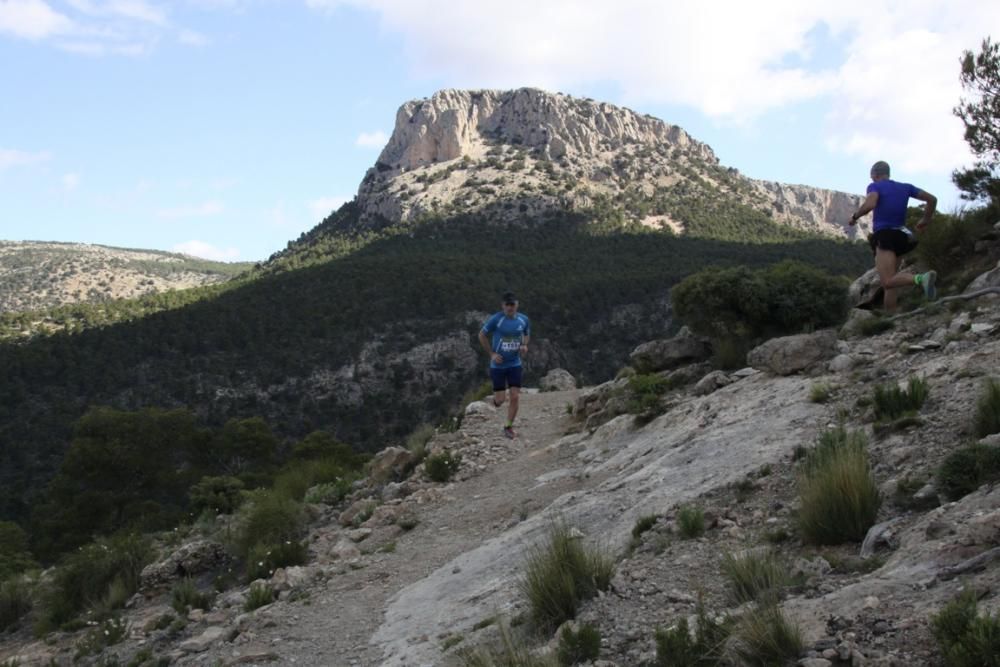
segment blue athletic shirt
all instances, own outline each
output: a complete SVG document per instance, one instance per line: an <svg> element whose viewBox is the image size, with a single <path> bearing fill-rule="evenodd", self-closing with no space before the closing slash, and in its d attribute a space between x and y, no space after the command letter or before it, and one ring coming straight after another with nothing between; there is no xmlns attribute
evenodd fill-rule
<svg viewBox="0 0 1000 667"><path fill-rule="evenodd" d="M905 227L908 199L915 196L920 191L913 184L896 182L890 179L876 180L867 186L867 193L878 192L879 198L873 213L874 220L873 231L877 232L884 229L894 229Z"/></svg>
<svg viewBox="0 0 1000 667"><path fill-rule="evenodd" d="M513 318L508 318L502 311L496 313L486 320L481 331L486 335L492 335L492 352L500 354L503 358L503 362L499 364L491 359L490 367L503 369L521 366L519 350L525 336L530 336L530 322L528 316L518 312Z"/></svg>

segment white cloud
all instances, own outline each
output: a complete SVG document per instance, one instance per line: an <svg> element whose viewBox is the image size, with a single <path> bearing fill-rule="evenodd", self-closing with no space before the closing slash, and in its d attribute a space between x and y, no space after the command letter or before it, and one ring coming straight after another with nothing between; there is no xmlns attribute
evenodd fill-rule
<svg viewBox="0 0 1000 667"><path fill-rule="evenodd" d="M222 213L225 209L224 205L217 201L207 201L198 205L161 209L156 212L158 217L171 219L178 218L207 217Z"/></svg>
<svg viewBox="0 0 1000 667"><path fill-rule="evenodd" d="M49 160L51 156L49 152L29 152L13 149L6 149L0 148L0 170L2 170L13 167L29 165L44 162Z"/></svg>
<svg viewBox="0 0 1000 667"><path fill-rule="evenodd" d="M234 261L239 258L241 251L237 248L233 247L223 248L218 248L206 242L198 240L191 240L173 246L173 251L193 256L216 261Z"/></svg>
<svg viewBox="0 0 1000 667"><path fill-rule="evenodd" d="M330 197L321 197L307 203L312 219L318 221L323 219L332 212L338 209L344 204L352 199L352 197L344 196L334 196Z"/></svg>
<svg viewBox="0 0 1000 667"><path fill-rule="evenodd" d="M166 12L162 8L144 0L106 0L102 2L96 2L92 0L67 0L67 3L77 11L90 16L101 17L117 17L164 26L168 24Z"/></svg>
<svg viewBox="0 0 1000 667"><path fill-rule="evenodd" d="M210 41L208 37L196 31L188 29L182 29L178 34L178 41L183 44L194 46L206 46Z"/></svg>
<svg viewBox="0 0 1000 667"><path fill-rule="evenodd" d="M382 148L387 142L389 137L384 131L379 130L372 132L363 132L359 134L355 141L356 146L368 148Z"/></svg>
<svg viewBox="0 0 1000 667"><path fill-rule="evenodd" d="M491 4L445 0L305 0L306 6L327 14L347 6L376 13L383 31L399 38L414 77L446 86L507 88L533 85L561 91L583 86L613 86L624 104L685 104L723 123L750 123L766 113L786 113L791 104L827 100L829 115L818 128L831 150L862 157L881 156L913 169L949 169L969 156L951 109L959 98L958 59L963 49L976 49L990 27L1000 25L1000 3L980 0L920 0L904 3L894 0L841 0L816 3L782 0L752 3L741 0L717 0L711 3L585 0L509 0L501 13ZM817 50L817 34L827 34L838 52Z"/></svg>
<svg viewBox="0 0 1000 667"><path fill-rule="evenodd" d="M79 174L75 173L68 173L63 175L62 179L61 179L63 187L66 191L75 191L79 186L81 180Z"/></svg>
<svg viewBox="0 0 1000 667"><path fill-rule="evenodd" d="M0 33L10 33L18 37L36 40L56 35L66 34L73 31L75 25L68 17L56 11L43 0L0 0Z"/></svg>

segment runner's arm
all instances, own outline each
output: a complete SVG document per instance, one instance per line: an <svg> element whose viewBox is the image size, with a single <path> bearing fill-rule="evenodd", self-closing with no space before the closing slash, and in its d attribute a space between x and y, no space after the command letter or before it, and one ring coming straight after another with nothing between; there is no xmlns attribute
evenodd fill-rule
<svg viewBox="0 0 1000 667"><path fill-rule="evenodd" d="M520 353L523 354L528 351L528 346L530 339L530 335L525 335L522 340L520 348Z"/></svg>
<svg viewBox="0 0 1000 667"><path fill-rule="evenodd" d="M918 190L914 197L919 200L926 202L924 209L923 219L915 226L919 229L922 229L929 224L936 210L937 198L933 195L922 190Z"/></svg>
<svg viewBox="0 0 1000 667"><path fill-rule="evenodd" d="M877 204L879 196L877 191L868 192L866 199L855 213L851 216L850 225L856 224L858 218L862 217L874 209Z"/></svg>

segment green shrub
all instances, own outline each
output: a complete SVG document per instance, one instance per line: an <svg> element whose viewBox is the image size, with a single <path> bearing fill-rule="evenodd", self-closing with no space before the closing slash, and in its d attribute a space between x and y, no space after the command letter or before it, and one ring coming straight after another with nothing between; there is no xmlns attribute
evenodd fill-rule
<svg viewBox="0 0 1000 667"><path fill-rule="evenodd" d="M261 607L272 603L276 597L276 593L269 585L263 584L254 584L249 589L244 607L244 612L250 612Z"/></svg>
<svg viewBox="0 0 1000 667"><path fill-rule="evenodd" d="M881 422L894 420L913 413L923 405L929 393L926 381L917 377L910 377L907 389L901 389L898 384L882 385L877 386L874 391L875 419Z"/></svg>
<svg viewBox="0 0 1000 667"><path fill-rule="evenodd" d="M581 602L592 597L609 586L614 567L613 560L606 554L598 550L587 550L581 541L571 536L569 528L562 522L550 527L547 544L543 547L537 547L529 553L526 563L525 573L519 584L521 592L528 600L533 620L539 628L548 629L557 627L565 621L574 618Z"/></svg>
<svg viewBox="0 0 1000 667"><path fill-rule="evenodd" d="M734 652L740 659L742 664L757 667L769 667L794 664L802 652L804 643L801 632L796 624L788 620L776 605L764 605L752 609L742 617L735 632Z"/></svg>
<svg viewBox="0 0 1000 667"><path fill-rule="evenodd" d="M240 525L235 539L241 556L248 554L250 549L260 544L275 545L295 540L301 535L304 518L301 505L290 498L267 491L253 492L251 501L240 510Z"/></svg>
<svg viewBox="0 0 1000 667"><path fill-rule="evenodd" d="M849 432L842 426L823 433L818 444L803 462L799 476L799 493L801 505L798 515L799 526L805 540L817 544L837 544L847 541L860 541L875 521L881 500L868 459L866 438L862 432Z"/></svg>
<svg viewBox="0 0 1000 667"><path fill-rule="evenodd" d="M197 515L206 510L218 514L230 514L238 509L242 503L244 484L239 478L223 476L224 477L204 477L190 489L189 494L192 509Z"/></svg>
<svg viewBox="0 0 1000 667"><path fill-rule="evenodd" d="M725 370L736 370L746 366L746 356L752 346L751 341L745 338L727 337L712 338L712 363L714 368Z"/></svg>
<svg viewBox="0 0 1000 667"><path fill-rule="evenodd" d="M632 537L637 538L654 527L658 519L658 515L654 514L649 514L641 517L637 520L632 530Z"/></svg>
<svg viewBox="0 0 1000 667"><path fill-rule="evenodd" d="M210 609L213 598L212 594L200 592L194 581L190 577L186 577L174 585L172 592L172 607L180 614L186 614L189 609L199 609L206 610Z"/></svg>
<svg viewBox="0 0 1000 667"><path fill-rule="evenodd" d="M32 608L31 592L27 584L17 578L11 578L0 583L0 633L18 623Z"/></svg>
<svg viewBox="0 0 1000 667"><path fill-rule="evenodd" d="M977 600L974 592L966 591L943 608L932 620L933 633L940 646L946 667L1000 667L1000 616L977 616Z"/></svg>
<svg viewBox="0 0 1000 667"><path fill-rule="evenodd" d="M678 529L682 537L686 539L691 539L699 537L705 533L705 524L704 513L700 508L693 506L687 506L680 509L677 514L676 520Z"/></svg>
<svg viewBox="0 0 1000 667"><path fill-rule="evenodd" d="M994 379L988 379L985 385L983 393L977 403L977 409L975 426L977 435L981 437L1000 432L1000 383Z"/></svg>
<svg viewBox="0 0 1000 667"><path fill-rule="evenodd" d="M585 624L575 632L569 627L565 627L561 633L557 650L557 660L565 667L571 667L576 664L598 659L600 650L601 638L600 632L593 626Z"/></svg>
<svg viewBox="0 0 1000 667"><path fill-rule="evenodd" d="M152 559L153 553L148 540L135 534L102 539L71 554L56 569L51 582L43 595L37 630L41 633L46 633L69 621L86 608L108 603L110 597L122 602L138 590L141 571ZM108 596L111 591L117 591L113 596Z"/></svg>
<svg viewBox="0 0 1000 667"><path fill-rule="evenodd" d="M29 550L27 533L16 523L5 521L0 521L0 582L37 566L33 559Z"/></svg>
<svg viewBox="0 0 1000 667"><path fill-rule="evenodd" d="M628 394L627 411L631 414L646 418L652 418L663 412L659 399L670 387L670 383L665 377L658 374L636 374L629 377L627 387Z"/></svg>
<svg viewBox="0 0 1000 667"><path fill-rule="evenodd" d="M426 472L428 476L432 481L440 483L445 483L449 481L454 473L458 471L461 461L461 455L452 454L449 450L441 453L428 456L424 462Z"/></svg>
<svg viewBox="0 0 1000 667"><path fill-rule="evenodd" d="M921 232L919 244L916 249L916 254L920 263L936 271L943 277L950 276L967 263L955 260L972 254L975 242L987 227L973 221L954 216L936 215L932 223Z"/></svg>
<svg viewBox="0 0 1000 667"><path fill-rule="evenodd" d="M308 549L305 543L295 540L289 540L275 544L259 543L249 550L246 557L246 579L251 582L260 579L267 579L279 568L304 564L308 557Z"/></svg>
<svg viewBox="0 0 1000 667"><path fill-rule="evenodd" d="M704 606L703 600L698 599L696 632L692 635L686 617L682 617L674 627L664 630L658 629L655 634L656 652L655 667L711 667L725 663L725 646L731 632L732 624L728 619L712 619Z"/></svg>
<svg viewBox="0 0 1000 667"><path fill-rule="evenodd" d="M722 563L722 570L729 580L730 598L736 605L748 602L777 602L780 598L783 588L788 582L787 568L771 550L751 550L739 555L725 554Z"/></svg>
<svg viewBox="0 0 1000 667"><path fill-rule="evenodd" d="M1000 480L1000 446L991 446L976 443L953 450L942 463L937 474L937 487L949 500L956 500L974 491L986 483Z"/></svg>
<svg viewBox="0 0 1000 667"><path fill-rule="evenodd" d="M294 460L285 465L276 477L273 483L273 493L299 502L303 500L309 488L319 484L334 483L350 475L351 471L343 465L338 458L320 458L322 459Z"/></svg>

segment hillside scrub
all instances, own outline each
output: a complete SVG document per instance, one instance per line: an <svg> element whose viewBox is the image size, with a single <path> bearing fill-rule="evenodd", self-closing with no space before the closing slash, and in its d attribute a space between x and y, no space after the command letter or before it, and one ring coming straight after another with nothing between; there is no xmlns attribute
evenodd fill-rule
<svg viewBox="0 0 1000 667"><path fill-rule="evenodd" d="M744 266L703 270L688 276L671 291L672 303L679 318L696 332L717 340L770 337L837 325L845 319L847 311L846 279L828 274L817 268L793 261L785 261L769 267L755 270Z"/></svg>

